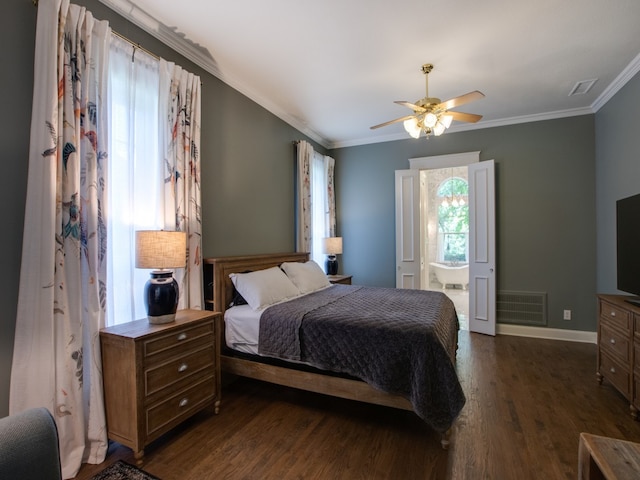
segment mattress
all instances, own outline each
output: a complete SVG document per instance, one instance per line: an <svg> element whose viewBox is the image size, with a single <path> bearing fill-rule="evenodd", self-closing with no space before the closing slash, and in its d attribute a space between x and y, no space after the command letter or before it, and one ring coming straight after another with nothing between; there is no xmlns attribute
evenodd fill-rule
<svg viewBox="0 0 640 480"><path fill-rule="evenodd" d="M225 327L225 338L226 346L233 350L248 354L258 355L258 345L260 320L263 310L254 310L248 305L238 305L230 308L226 310L224 315Z"/></svg>

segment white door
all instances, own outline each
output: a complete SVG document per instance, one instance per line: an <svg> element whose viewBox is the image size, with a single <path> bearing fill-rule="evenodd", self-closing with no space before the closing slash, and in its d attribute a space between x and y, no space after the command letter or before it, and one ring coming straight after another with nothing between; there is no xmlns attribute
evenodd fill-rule
<svg viewBox="0 0 640 480"><path fill-rule="evenodd" d="M496 328L496 283L495 260L495 199L494 160L468 165L469 196L469 225L470 229L469 254L469 326L470 331L494 336Z"/></svg>
<svg viewBox="0 0 640 480"><path fill-rule="evenodd" d="M396 288L405 288L420 289L421 266L420 260L420 195L419 170L397 170L395 174L396 218L396 261L397 265L396 278Z"/></svg>

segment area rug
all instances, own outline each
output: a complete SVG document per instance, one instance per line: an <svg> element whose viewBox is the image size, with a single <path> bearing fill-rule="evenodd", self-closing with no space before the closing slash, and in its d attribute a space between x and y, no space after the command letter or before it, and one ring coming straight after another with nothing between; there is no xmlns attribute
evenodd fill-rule
<svg viewBox="0 0 640 480"><path fill-rule="evenodd" d="M92 477L92 480L160 480L159 478L121 460L119 460L103 470L103 471Z"/></svg>

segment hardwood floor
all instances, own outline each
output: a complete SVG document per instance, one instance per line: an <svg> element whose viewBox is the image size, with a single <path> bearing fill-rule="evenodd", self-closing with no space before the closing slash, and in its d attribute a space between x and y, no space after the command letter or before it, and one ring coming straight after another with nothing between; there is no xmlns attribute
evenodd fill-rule
<svg viewBox="0 0 640 480"><path fill-rule="evenodd" d="M220 415L204 412L147 447L143 469L165 480L214 479L494 479L577 479L579 433L583 432L640 442L640 423L631 418L626 400L610 384L599 386L595 377L596 345L506 336L489 337L461 331L457 368L468 401L454 427L449 450L441 450L438 435L427 428L413 413L332 398L244 379L223 385ZM88 479L107 465L119 459L134 463L130 449L113 444L105 463L98 465L84 465L76 479Z"/></svg>

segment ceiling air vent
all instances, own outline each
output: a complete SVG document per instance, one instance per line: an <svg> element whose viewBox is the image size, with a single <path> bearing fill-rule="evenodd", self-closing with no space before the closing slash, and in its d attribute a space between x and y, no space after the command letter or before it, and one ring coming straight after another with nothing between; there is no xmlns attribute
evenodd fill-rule
<svg viewBox="0 0 640 480"><path fill-rule="evenodd" d="M547 293L531 292L498 291L497 295L496 310L496 318L499 323L504 323L535 326L547 326Z"/></svg>
<svg viewBox="0 0 640 480"><path fill-rule="evenodd" d="M597 79L592 79L590 80L585 80L577 82L576 84L570 92L568 96L581 95L588 93L593 86L597 81Z"/></svg>

